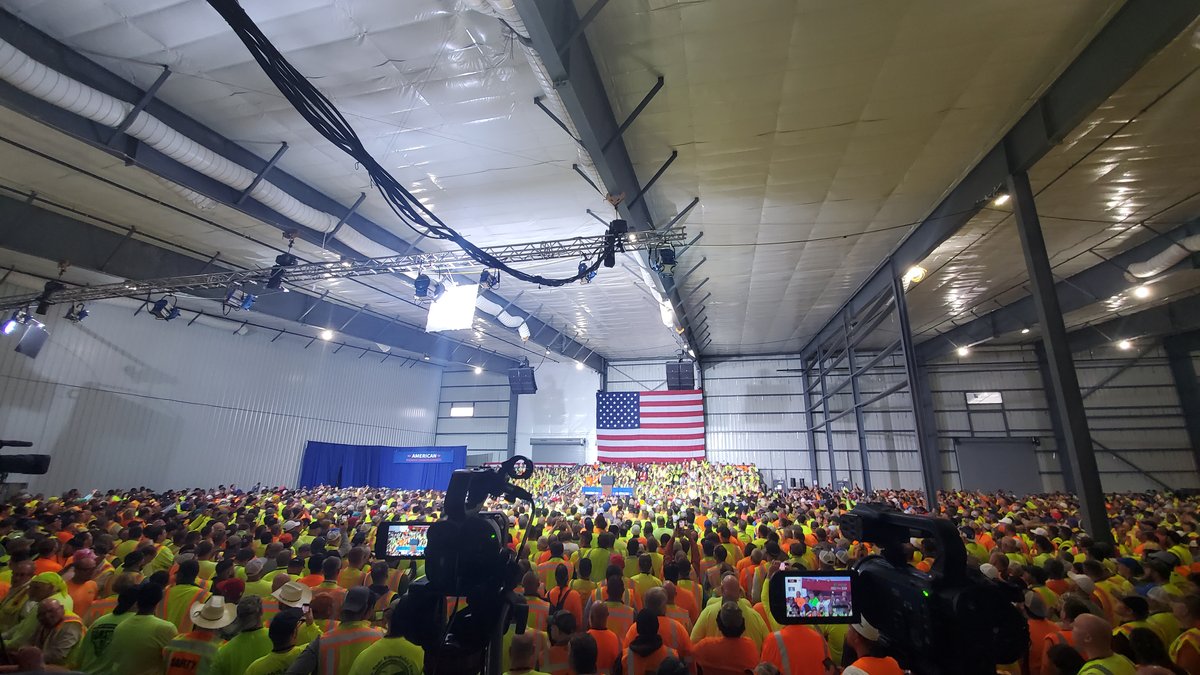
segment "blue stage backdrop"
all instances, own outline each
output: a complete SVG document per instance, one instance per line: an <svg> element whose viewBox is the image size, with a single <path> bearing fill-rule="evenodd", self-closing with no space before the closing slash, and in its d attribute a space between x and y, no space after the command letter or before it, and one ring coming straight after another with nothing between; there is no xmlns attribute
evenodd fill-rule
<svg viewBox="0 0 1200 675"><path fill-rule="evenodd" d="M466 465L466 446L434 447L404 447L351 445L310 441L306 445L300 473L300 487L327 485L343 487L370 486L414 490L446 490L452 472Z"/></svg>

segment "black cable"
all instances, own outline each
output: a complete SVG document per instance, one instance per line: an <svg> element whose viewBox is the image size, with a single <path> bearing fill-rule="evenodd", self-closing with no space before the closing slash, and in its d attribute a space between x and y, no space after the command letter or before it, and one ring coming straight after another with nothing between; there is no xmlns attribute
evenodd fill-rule
<svg viewBox="0 0 1200 675"><path fill-rule="evenodd" d="M595 260L575 275L567 278L548 278L514 269L495 256L472 243L442 221L420 202L370 155L352 127L335 105L290 64L247 15L237 0L208 0L210 4L227 22L277 88L316 131L364 167L377 190L400 220L420 236L453 241L472 258L486 267L505 270L515 278L544 286L557 287L577 281L598 270L603 260L603 248L595 252Z"/></svg>

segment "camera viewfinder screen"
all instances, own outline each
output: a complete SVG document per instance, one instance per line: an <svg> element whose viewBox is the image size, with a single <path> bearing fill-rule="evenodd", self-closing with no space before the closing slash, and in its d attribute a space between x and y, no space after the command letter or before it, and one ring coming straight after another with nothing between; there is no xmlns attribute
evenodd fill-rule
<svg viewBox="0 0 1200 675"><path fill-rule="evenodd" d="M842 576L789 576L785 578L786 617L790 618L823 619L847 619L855 615L852 603L851 575Z"/></svg>
<svg viewBox="0 0 1200 675"><path fill-rule="evenodd" d="M386 536L385 557L415 559L424 557L427 544L428 524L399 524L391 523L386 526Z"/></svg>

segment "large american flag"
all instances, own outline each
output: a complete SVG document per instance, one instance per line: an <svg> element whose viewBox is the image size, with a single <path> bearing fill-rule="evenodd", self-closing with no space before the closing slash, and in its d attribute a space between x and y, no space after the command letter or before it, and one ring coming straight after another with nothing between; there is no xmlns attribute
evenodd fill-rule
<svg viewBox="0 0 1200 675"><path fill-rule="evenodd" d="M598 460L602 462L671 462L705 458L705 431L703 405L703 392L699 390L670 391L616 392L597 392L597 438Z"/></svg>

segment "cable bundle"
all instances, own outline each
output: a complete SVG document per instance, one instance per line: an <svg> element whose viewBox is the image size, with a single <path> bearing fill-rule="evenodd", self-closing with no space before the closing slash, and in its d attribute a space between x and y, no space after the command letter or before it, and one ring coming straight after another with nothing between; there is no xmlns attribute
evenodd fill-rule
<svg viewBox="0 0 1200 675"><path fill-rule="evenodd" d="M335 105L289 63L249 17L236 0L208 0L209 4L225 19L278 89L319 133L365 168L379 192L399 218L418 235L452 241L459 246L473 259L488 268L505 270L515 278L544 286L558 287L577 281L597 270L603 259L603 251L597 251L595 260L572 277L559 279L530 274L513 268L469 241L442 221L421 203L368 153L355 131Z"/></svg>

